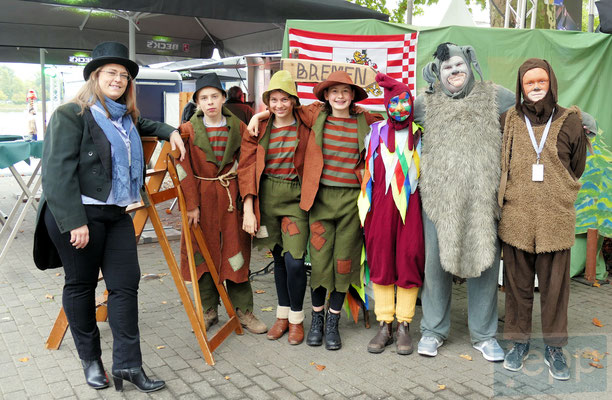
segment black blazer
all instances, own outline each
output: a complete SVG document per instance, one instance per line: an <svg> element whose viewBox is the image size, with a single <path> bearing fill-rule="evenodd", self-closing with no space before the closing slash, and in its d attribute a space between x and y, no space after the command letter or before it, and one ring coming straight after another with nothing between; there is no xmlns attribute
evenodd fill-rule
<svg viewBox="0 0 612 400"><path fill-rule="evenodd" d="M86 109L83 115L79 115L80 107L74 103L69 103L59 107L52 115L45 135L42 162L42 182L43 192L39 206L35 230L33 255L36 266L40 269L54 268L62 265L56 250L49 237L42 215L47 206L54 217L60 231L64 233L88 223L84 207L81 200L81 194L104 202L110 194L112 183L111 145L103 131L96 123L90 110ZM141 118L135 124L141 136L154 136L168 140L170 135L175 129L169 125Z"/></svg>

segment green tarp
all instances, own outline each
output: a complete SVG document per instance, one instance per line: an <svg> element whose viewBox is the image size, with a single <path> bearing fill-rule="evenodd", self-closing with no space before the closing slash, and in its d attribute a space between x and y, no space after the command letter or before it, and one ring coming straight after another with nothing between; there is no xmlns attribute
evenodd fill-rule
<svg viewBox="0 0 612 400"><path fill-rule="evenodd" d="M377 35L402 34L419 31L417 54L417 92L422 93L426 86L421 72L426 63L430 61L438 43L451 42L461 45L470 45L474 47L485 78L506 87L511 90L515 91L518 67L528 58L535 57L547 59L553 67L558 80L560 97L559 103L564 106L575 105L594 116L603 132L604 142L612 146L612 35L597 33L590 33L567 31L464 27L455 26L432 28L425 28L384 22L373 20L325 20L321 21L303 20L287 20L283 49L283 57L287 57L289 52L288 29L293 28L324 33L363 35Z"/></svg>

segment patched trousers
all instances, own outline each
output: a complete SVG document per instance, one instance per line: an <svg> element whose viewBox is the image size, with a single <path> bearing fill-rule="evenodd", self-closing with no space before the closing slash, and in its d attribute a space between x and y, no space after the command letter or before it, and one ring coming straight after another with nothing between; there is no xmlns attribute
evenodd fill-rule
<svg viewBox="0 0 612 400"><path fill-rule="evenodd" d="M423 210L423 220L425 240L425 276L421 294L423 316L421 320L421 331L423 336L432 336L442 340L446 340L450 331L451 293L452 294L453 275L447 272L442 268L439 255L439 247L445 244L439 244L435 226ZM468 323L472 344L496 337L498 323L498 311L497 307L499 266L500 262L500 248L498 243L496 247L496 255L492 265L482 273L479 277L467 279L468 297Z"/></svg>

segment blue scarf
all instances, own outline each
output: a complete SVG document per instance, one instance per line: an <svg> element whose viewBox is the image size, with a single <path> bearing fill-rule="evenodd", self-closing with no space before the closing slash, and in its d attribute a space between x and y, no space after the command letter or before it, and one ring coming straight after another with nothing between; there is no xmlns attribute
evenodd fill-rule
<svg viewBox="0 0 612 400"><path fill-rule="evenodd" d="M143 182L143 171L144 165L142 148L139 135L130 115L126 115L127 109L126 105L118 103L105 96L106 108L111 116L107 118L104 108L99 100L91 108L93 117L105 134L111 145L112 173L112 186L110 199L113 204L124 206L140 200L140 188Z"/></svg>

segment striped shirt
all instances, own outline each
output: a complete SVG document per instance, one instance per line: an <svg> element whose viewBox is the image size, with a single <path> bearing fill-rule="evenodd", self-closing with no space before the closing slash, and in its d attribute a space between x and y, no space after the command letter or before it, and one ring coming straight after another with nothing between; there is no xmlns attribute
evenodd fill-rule
<svg viewBox="0 0 612 400"><path fill-rule="evenodd" d="M266 155L266 166L263 172L264 174L281 179L290 180L297 178L297 174L294 164L295 149L297 145L297 122L291 125L279 128L274 127L271 129L268 148Z"/></svg>
<svg viewBox="0 0 612 400"><path fill-rule="evenodd" d="M207 126L206 129L213 152L216 158L217 162L221 162L223 158L227 144L229 131L227 126L213 127Z"/></svg>
<svg viewBox="0 0 612 400"><path fill-rule="evenodd" d="M358 179L355 174L354 169L359 159L358 126L356 118L337 118L332 116L328 116L323 129L323 153L324 165L320 183L327 186L356 187L360 187Z"/></svg>

